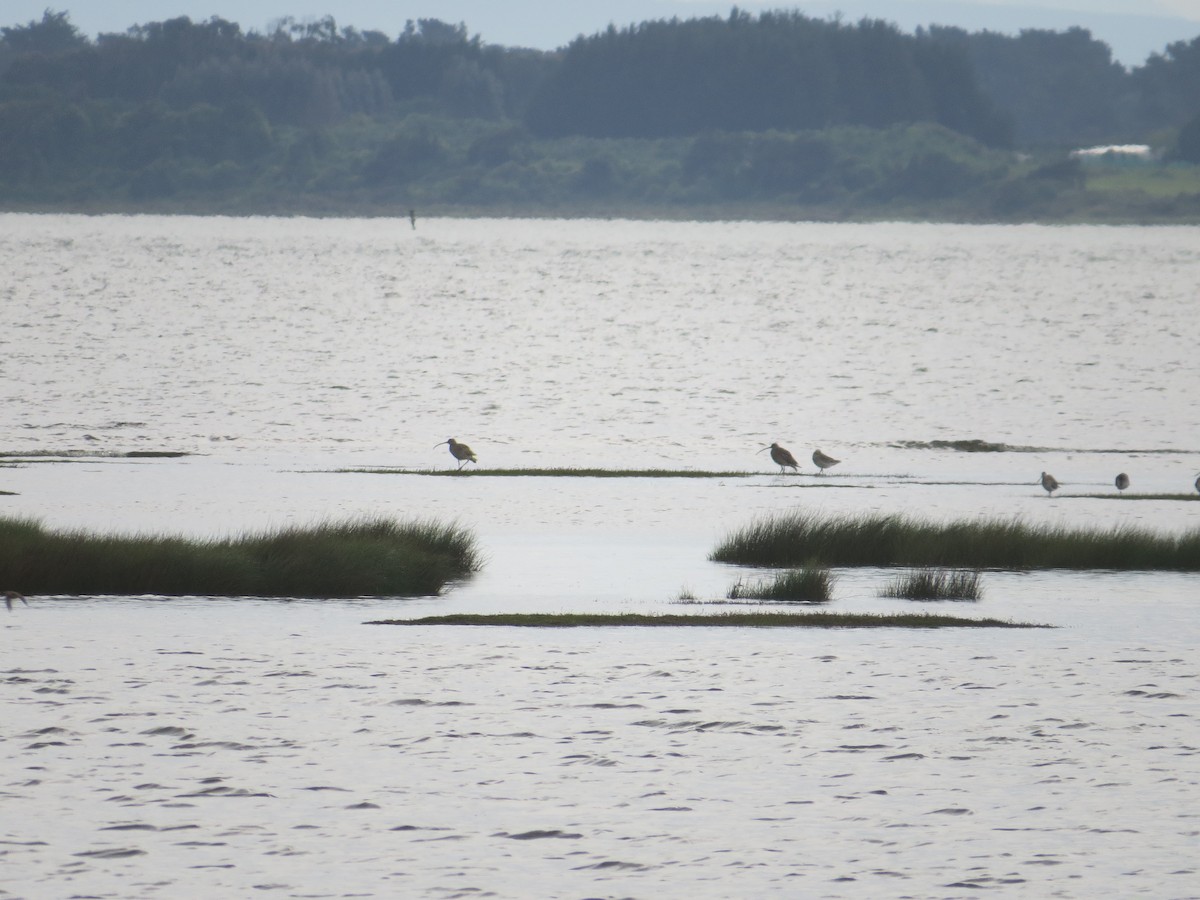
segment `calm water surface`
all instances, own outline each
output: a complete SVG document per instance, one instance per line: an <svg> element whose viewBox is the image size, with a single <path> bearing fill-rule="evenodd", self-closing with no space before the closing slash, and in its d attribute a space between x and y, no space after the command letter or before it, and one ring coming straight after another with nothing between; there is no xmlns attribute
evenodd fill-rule
<svg viewBox="0 0 1200 900"><path fill-rule="evenodd" d="M36 516L52 526L212 535L366 513L451 518L476 530L488 562L482 574L440 597L336 602L136 598L42 598L1 617L0 897L363 896L494 897L963 897L988 889L1017 897L1200 897L1197 577L1141 573L985 573L985 600L952 611L1059 625L1038 631L595 630L559 633L366 626L364 621L452 611L681 610L680 592L717 600L742 573L705 560L720 536L766 512L795 509L1149 526L1173 533L1200 525L1200 502L1106 499L1117 471L1129 472L1136 493L1186 493L1200 470L1200 368L1195 351L1200 229L436 220L304 220L0 215L1 489L0 514ZM468 441L487 467L577 466L721 469L762 473L731 479L448 479L402 472L453 465L441 439ZM839 572L833 608L883 612L910 607L875 596L889 572ZM782 476L759 449L776 440L797 453L802 474ZM938 444L962 439L1005 444L1007 452L962 453ZM845 461L824 477L807 461L816 447ZM1065 485L1052 500L1035 483L1045 469ZM189 453L181 458L125 458L128 451Z"/></svg>

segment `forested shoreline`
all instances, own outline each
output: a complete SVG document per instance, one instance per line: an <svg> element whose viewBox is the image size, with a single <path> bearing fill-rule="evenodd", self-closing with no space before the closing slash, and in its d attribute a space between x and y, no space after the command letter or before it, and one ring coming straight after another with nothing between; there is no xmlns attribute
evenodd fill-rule
<svg viewBox="0 0 1200 900"><path fill-rule="evenodd" d="M215 17L199 23L181 17L87 39L71 24L68 12L46 11L41 20L0 27L0 210L345 215L469 214L997 221L1200 222L1200 39L1173 44L1128 71L1085 30L1022 32L1018 37L932 26L907 35L886 22L822 20L787 11L750 15L734 9L729 16L650 22L582 37L554 52L488 45L462 25L421 19L396 36L338 26L332 17L301 22L284 18L263 35ZM1149 154L1080 156L1079 147L1148 145Z"/></svg>

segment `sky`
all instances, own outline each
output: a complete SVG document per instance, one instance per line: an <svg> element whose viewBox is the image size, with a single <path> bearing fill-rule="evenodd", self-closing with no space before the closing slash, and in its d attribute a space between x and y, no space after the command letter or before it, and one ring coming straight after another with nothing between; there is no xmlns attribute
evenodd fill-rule
<svg viewBox="0 0 1200 900"><path fill-rule="evenodd" d="M866 17L889 20L908 33L921 24L955 25L971 31L987 30L1015 34L1024 27L1063 30L1076 25L1089 29L1096 38L1109 44L1117 61L1133 67L1174 41L1189 41L1200 36L1200 0L1049 0L1043 7L1026 0L817 0L813 2L705 0L420 0L61 0L4 0L0 5L0 27L40 20L45 9L68 12L71 22L86 35L124 31L132 25L160 21L185 15L198 22L216 16L239 23L244 31L268 31L272 23L287 15L303 22L332 14L338 26L381 31L394 39L409 19L434 18L453 23L464 22L469 33L490 44L551 49L565 45L577 36L602 30L612 23L619 27L651 19L727 15L734 4L746 12L793 8L823 19L839 13L850 22Z"/></svg>

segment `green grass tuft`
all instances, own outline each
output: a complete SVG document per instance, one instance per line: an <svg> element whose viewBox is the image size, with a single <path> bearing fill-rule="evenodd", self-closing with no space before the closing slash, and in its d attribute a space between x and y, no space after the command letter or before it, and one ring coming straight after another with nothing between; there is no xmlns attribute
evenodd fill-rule
<svg viewBox="0 0 1200 900"><path fill-rule="evenodd" d="M882 589L881 596L923 601L934 600L979 600L982 596L979 571L952 569L918 569L897 576Z"/></svg>
<svg viewBox="0 0 1200 900"><path fill-rule="evenodd" d="M401 523L383 518L321 523L311 527L295 527L225 539L196 540L170 536L116 536L91 534L81 531L55 532L30 519L0 518L0 583L27 594L150 594L167 595L301 597L317 598L436 594L450 581L466 576L481 567L474 537L462 528L430 522Z"/></svg>
<svg viewBox="0 0 1200 900"><path fill-rule="evenodd" d="M834 578L828 568L816 565L807 565L802 568L792 569L779 573L771 581L747 582L740 580L729 590L728 599L750 599L801 602L828 602L831 598Z"/></svg>
<svg viewBox="0 0 1200 900"><path fill-rule="evenodd" d="M725 539L709 556L713 561L755 566L797 566L812 561L829 567L882 566L1029 569L1047 568L1200 571L1200 527L1178 536L1165 535L1128 525L1097 529L1078 527L1029 525L1016 520L961 521L944 524L925 522L900 515L875 515L827 517L798 513L771 517L738 530Z"/></svg>
<svg viewBox="0 0 1200 900"><path fill-rule="evenodd" d="M1008 620L957 617L929 614L907 614L891 615L820 612L816 613L791 613L736 612L692 615L670 614L592 614L569 613L547 614L456 614L409 619L377 620L365 624L417 626L440 625L560 628L569 627L820 627L879 627L932 628L955 627L1044 628L1052 626L1013 622Z"/></svg>

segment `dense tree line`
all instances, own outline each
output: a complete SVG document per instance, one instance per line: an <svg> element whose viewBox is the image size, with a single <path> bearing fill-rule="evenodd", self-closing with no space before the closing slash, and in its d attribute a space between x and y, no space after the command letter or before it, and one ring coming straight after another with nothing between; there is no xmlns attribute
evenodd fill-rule
<svg viewBox="0 0 1200 900"><path fill-rule="evenodd" d="M935 122L994 145L1008 144L1008 125L978 87L965 54L950 45L907 36L883 21L867 20L852 25L809 18L798 13L764 13L757 17L735 10L729 17L650 22L573 41L533 102L527 120L534 132L546 135L582 134L599 137L655 137L689 135L711 130L743 131L819 129L838 124L883 127L904 122Z"/></svg>
<svg viewBox="0 0 1200 900"><path fill-rule="evenodd" d="M967 53L982 90L1013 116L1018 146L1082 146L1095 143L1140 142L1156 131L1176 128L1200 114L1200 39L1169 45L1161 54L1153 54L1144 65L1129 71L1113 60L1110 48L1081 27L1061 32L1027 29L1015 37L988 32L970 34L959 28L935 27L917 33Z"/></svg>
<svg viewBox="0 0 1200 900"><path fill-rule="evenodd" d="M1017 140L1020 145L1041 144L1072 144L1076 146L1111 141L1122 134L1122 116L1133 88L1123 67L1113 61L1110 49L1084 29L1074 28L1064 32L1027 30L1014 37L988 32L970 34L959 28L934 27L925 33L931 41L960 50L970 58L981 87L990 97L1003 98L1003 106L1013 117Z"/></svg>
<svg viewBox="0 0 1200 900"><path fill-rule="evenodd" d="M1172 45L1131 72L1113 62L1108 48L1081 29L1059 32L1026 31L1015 37L936 27L909 35L880 20L846 23L781 12L753 16L735 10L728 16L651 22L579 38L557 53L486 45L462 25L422 18L395 35L338 27L333 17L301 21L284 17L262 35L216 17L197 23L183 16L89 39L78 33L65 12L46 11L41 20L0 28L0 200L61 202L236 195L243 207L298 191L313 195L435 196L446 203L481 204L557 198L654 198L670 202L726 202L788 197L798 202L887 202L985 194L1019 206L1079 184L1077 167L1053 168L1015 183L989 148L1075 146L1171 133L1174 158L1200 162L1200 40ZM883 142L922 136L891 160L866 146L870 133Z"/></svg>

